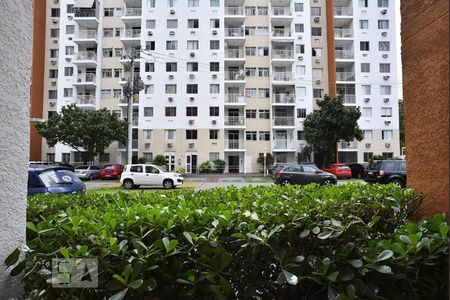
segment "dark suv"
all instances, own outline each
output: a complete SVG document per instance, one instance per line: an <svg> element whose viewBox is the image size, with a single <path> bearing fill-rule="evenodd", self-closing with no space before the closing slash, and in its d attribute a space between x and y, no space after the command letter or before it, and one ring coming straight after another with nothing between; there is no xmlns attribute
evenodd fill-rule
<svg viewBox="0 0 450 300"><path fill-rule="evenodd" d="M406 161L402 160L390 159L392 160L377 160L370 163L365 170L365 176L364 180L369 183L375 183L386 184L390 183L394 184L397 188L402 188L406 187L407 182L406 167Z"/></svg>
<svg viewBox="0 0 450 300"><path fill-rule="evenodd" d="M337 179L335 175L323 171L318 168L313 164L301 164L299 165L293 165L285 166L275 172L273 180L274 180L274 183L283 185L288 184L298 184L303 185L312 183L316 183L326 185L335 184L337 183Z"/></svg>

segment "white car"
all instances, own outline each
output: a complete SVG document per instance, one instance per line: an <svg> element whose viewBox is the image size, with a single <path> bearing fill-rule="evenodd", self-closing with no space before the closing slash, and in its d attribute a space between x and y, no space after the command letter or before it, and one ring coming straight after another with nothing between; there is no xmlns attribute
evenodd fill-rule
<svg viewBox="0 0 450 300"><path fill-rule="evenodd" d="M166 189L170 189L174 188L183 184L184 179L182 175L177 173L169 172L165 171L160 167L155 165L147 164L135 164L131 165L126 165L124 170L120 177L120 181L124 188L129 189L136 188L142 185L145 186L156 186L163 187Z"/></svg>

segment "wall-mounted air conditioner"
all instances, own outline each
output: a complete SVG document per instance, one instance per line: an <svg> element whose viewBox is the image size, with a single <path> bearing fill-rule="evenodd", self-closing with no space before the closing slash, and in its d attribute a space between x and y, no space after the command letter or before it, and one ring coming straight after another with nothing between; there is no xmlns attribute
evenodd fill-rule
<svg viewBox="0 0 450 300"><path fill-rule="evenodd" d="M53 17L52 22L53 24L57 24L58 23L58 19L54 18Z"/></svg>
<svg viewBox="0 0 450 300"><path fill-rule="evenodd" d="M68 18L70 20L74 19L73 18L73 16L69 15Z"/></svg>
<svg viewBox="0 0 450 300"><path fill-rule="evenodd" d="M54 101L50 101L49 104L52 108L53 107L56 105L56 102Z"/></svg>
<svg viewBox="0 0 450 300"><path fill-rule="evenodd" d="M389 143L385 143L385 147L388 148L390 148L391 144Z"/></svg>
<svg viewBox="0 0 450 300"><path fill-rule="evenodd" d="M169 148L172 148L173 146L173 144L171 143L167 143L167 147Z"/></svg>
<svg viewBox="0 0 450 300"><path fill-rule="evenodd" d="M148 36L153 36L153 31L148 31L147 35L148 33Z"/></svg>
<svg viewBox="0 0 450 300"><path fill-rule="evenodd" d="M66 57L65 59L68 63L69 62L72 60L70 57Z"/></svg>
<svg viewBox="0 0 450 300"><path fill-rule="evenodd" d="M216 79L217 78L217 74L213 74L212 77L214 79Z"/></svg>
<svg viewBox="0 0 450 300"><path fill-rule="evenodd" d="M298 59L300 61L302 61L303 60L303 56L299 56Z"/></svg>
<svg viewBox="0 0 450 300"><path fill-rule="evenodd" d="M190 97L189 99L190 101L194 101L196 99L194 97Z"/></svg>
<svg viewBox="0 0 450 300"><path fill-rule="evenodd" d="M370 100L370 98L364 98L364 102L368 103Z"/></svg>
<svg viewBox="0 0 450 300"><path fill-rule="evenodd" d="M384 121L385 125L390 125L391 123L391 121L385 121L385 123Z"/></svg>
<svg viewBox="0 0 450 300"><path fill-rule="evenodd" d="M217 30L213 30L212 33L213 35L217 35L218 34Z"/></svg>
<svg viewBox="0 0 450 300"><path fill-rule="evenodd" d="M195 75L194 74L190 74L189 77L190 79L194 79L195 77Z"/></svg>
<svg viewBox="0 0 450 300"><path fill-rule="evenodd" d="M189 143L189 148L194 148L194 143Z"/></svg>
<svg viewBox="0 0 450 300"><path fill-rule="evenodd" d="M190 55L190 57L195 57L195 53L193 52L191 52Z"/></svg>
<svg viewBox="0 0 450 300"><path fill-rule="evenodd" d="M300 34L297 38L298 40L302 40L302 36Z"/></svg>
<svg viewBox="0 0 450 300"><path fill-rule="evenodd" d="M171 15L175 14L175 10L173 9L171 9L170 12L170 14L173 14Z"/></svg>
<svg viewBox="0 0 450 300"><path fill-rule="evenodd" d="M146 143L144 144L145 148L150 148L150 143Z"/></svg>
<svg viewBox="0 0 450 300"><path fill-rule="evenodd" d="M389 102L390 99L389 98L385 98L382 100L386 103Z"/></svg>
<svg viewBox="0 0 450 300"><path fill-rule="evenodd" d="M371 143L366 143L365 146L366 148L370 148L371 147Z"/></svg>
<svg viewBox="0 0 450 300"><path fill-rule="evenodd" d="M54 86L58 83L55 81L51 81L51 85Z"/></svg>
<svg viewBox="0 0 450 300"><path fill-rule="evenodd" d="M54 4L58 4L59 2L59 0L53 0Z"/></svg>
<svg viewBox="0 0 450 300"><path fill-rule="evenodd" d="M383 32L380 34L384 37L388 36L387 35L387 32Z"/></svg>
<svg viewBox="0 0 450 300"><path fill-rule="evenodd" d="M212 120L212 124L215 125L217 124L217 120Z"/></svg>
<svg viewBox="0 0 450 300"><path fill-rule="evenodd" d="M384 76L383 77L384 80L389 80L390 76L388 75Z"/></svg>
<svg viewBox="0 0 450 300"><path fill-rule="evenodd" d="M320 63L320 59L315 59L315 63Z"/></svg>
<svg viewBox="0 0 450 300"><path fill-rule="evenodd" d="M59 43L58 42L58 40L57 39L53 39L52 43L53 42L55 44Z"/></svg>
<svg viewBox="0 0 450 300"><path fill-rule="evenodd" d="M320 84L321 82L321 80L316 80L315 82L316 84Z"/></svg>
<svg viewBox="0 0 450 300"><path fill-rule="evenodd" d="M189 120L189 125L193 125L194 124L194 120L190 119L192 120Z"/></svg>
<svg viewBox="0 0 450 300"><path fill-rule="evenodd" d="M174 98L173 97L169 97L168 100L169 102L173 102Z"/></svg>
<svg viewBox="0 0 450 300"><path fill-rule="evenodd" d="M174 79L174 75L169 75L169 79Z"/></svg>
<svg viewBox="0 0 450 300"><path fill-rule="evenodd" d="M388 58L388 54L383 54L382 57L384 58Z"/></svg>
<svg viewBox="0 0 450 300"><path fill-rule="evenodd" d="M382 9L381 12L381 14L386 14L387 13L387 9Z"/></svg>
<svg viewBox="0 0 450 300"><path fill-rule="evenodd" d="M317 22L315 23L320 22L320 17L314 17L314 22Z"/></svg>
<svg viewBox="0 0 450 300"><path fill-rule="evenodd" d="M367 53L363 53L363 57L367 57L369 55Z"/></svg>
<svg viewBox="0 0 450 300"><path fill-rule="evenodd" d="M147 79L152 79L152 75L147 75Z"/></svg>
<svg viewBox="0 0 450 300"><path fill-rule="evenodd" d="M58 60L51 60L51 63L52 65L56 65L57 61Z"/></svg>
<svg viewBox="0 0 450 300"><path fill-rule="evenodd" d="M175 31L171 31L170 30L169 35L173 35L171 36L175 35Z"/></svg>

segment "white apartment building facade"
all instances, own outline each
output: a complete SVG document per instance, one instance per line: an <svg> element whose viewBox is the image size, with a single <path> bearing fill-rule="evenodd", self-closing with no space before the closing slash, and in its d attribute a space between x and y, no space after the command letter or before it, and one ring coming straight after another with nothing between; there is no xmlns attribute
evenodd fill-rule
<svg viewBox="0 0 450 300"><path fill-rule="evenodd" d="M364 113L358 125L366 132L362 142L339 145L340 161L363 162L373 154L399 155L397 102L401 92L401 85L396 74L400 61L395 51L398 30L395 26L395 0L381 1L381 7L371 0L368 7L361 7L364 1L284 0L47 0L48 12L46 47L46 59L44 119L68 104L74 103L86 109L106 108L126 119L128 104L121 93L134 67L134 77L143 81L145 88L133 98L133 160L143 156L149 162L158 154L165 155L168 170L183 166L188 173L196 173L201 162L222 159L226 162L226 172L254 173L262 170L256 159L264 152L272 153L276 162L297 162L300 150L306 145L303 133L303 121L316 107L315 100L326 94L335 94L334 86L344 93L346 105L360 106ZM42 159L75 162L81 160L76 152L63 144L49 149L44 140L42 144ZM126 163L126 146L115 142L98 161ZM136 53L133 67L128 57L132 50Z"/></svg>

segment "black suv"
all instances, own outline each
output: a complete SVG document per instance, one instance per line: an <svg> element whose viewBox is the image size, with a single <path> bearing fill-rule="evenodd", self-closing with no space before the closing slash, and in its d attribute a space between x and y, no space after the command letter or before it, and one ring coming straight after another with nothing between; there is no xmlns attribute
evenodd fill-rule
<svg viewBox="0 0 450 300"><path fill-rule="evenodd" d="M298 165L293 165L285 166L275 172L273 180L274 180L274 183L283 185L288 184L298 184L303 185L312 183L316 183L326 185L335 184L337 183L337 179L335 175L323 171L318 168L313 164L300 164Z"/></svg>
<svg viewBox="0 0 450 300"><path fill-rule="evenodd" d="M407 182L406 167L406 161L402 160L391 159L389 160L376 160L370 163L365 170L365 176L364 180L369 183L375 183L386 184L393 183L397 188L402 188L406 187Z"/></svg>

